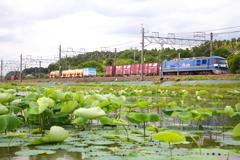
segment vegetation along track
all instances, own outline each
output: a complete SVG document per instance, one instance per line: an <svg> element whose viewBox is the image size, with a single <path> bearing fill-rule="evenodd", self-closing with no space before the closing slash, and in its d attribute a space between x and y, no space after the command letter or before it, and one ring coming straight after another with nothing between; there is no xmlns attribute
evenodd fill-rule
<svg viewBox="0 0 240 160"><path fill-rule="evenodd" d="M235 80L240 80L240 74L221 74L217 75L216 74L212 75L178 75L180 76L174 75L165 75L163 76L164 80L201 80L216 79ZM130 76L126 77L91 77L73 78L61 78L61 82L67 82L71 81L78 82L94 82L113 81L141 81L141 76ZM159 82L162 76L156 75L158 76L144 76L142 80L151 81ZM49 79L21 79L24 81L38 81L36 82L43 81L56 81L60 80L58 78L52 79L47 78Z"/></svg>

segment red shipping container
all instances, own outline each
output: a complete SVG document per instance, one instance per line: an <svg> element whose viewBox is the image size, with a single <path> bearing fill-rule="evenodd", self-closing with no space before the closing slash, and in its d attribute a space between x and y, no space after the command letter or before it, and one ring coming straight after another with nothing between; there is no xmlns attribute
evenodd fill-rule
<svg viewBox="0 0 240 160"><path fill-rule="evenodd" d="M148 63L148 69L149 67L148 71L148 74L151 75L159 75L159 62L150 62L152 63Z"/></svg>
<svg viewBox="0 0 240 160"><path fill-rule="evenodd" d="M116 66L106 66L106 76L115 76Z"/></svg>
<svg viewBox="0 0 240 160"><path fill-rule="evenodd" d="M131 75L131 64L127 65L123 65L123 75L127 75L127 76Z"/></svg>
<svg viewBox="0 0 240 160"><path fill-rule="evenodd" d="M131 75L139 75L140 73L140 64L131 64Z"/></svg>
<svg viewBox="0 0 240 160"><path fill-rule="evenodd" d="M149 63L144 63L143 66L143 73L144 75L148 75L149 71ZM142 64L140 64L140 70L139 72L141 75L142 71Z"/></svg>
<svg viewBox="0 0 240 160"><path fill-rule="evenodd" d="M118 65L117 64L116 69L115 75L118 76L123 76L123 65Z"/></svg>

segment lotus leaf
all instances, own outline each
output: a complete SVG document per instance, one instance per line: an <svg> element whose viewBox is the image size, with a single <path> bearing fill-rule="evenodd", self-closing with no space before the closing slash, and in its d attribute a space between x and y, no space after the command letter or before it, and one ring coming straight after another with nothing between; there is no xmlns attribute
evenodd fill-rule
<svg viewBox="0 0 240 160"><path fill-rule="evenodd" d="M66 113L67 114L72 113L72 112L78 105L79 104L75 101L68 101L67 104L66 104L62 107L60 112L62 113Z"/></svg>
<svg viewBox="0 0 240 160"><path fill-rule="evenodd" d="M125 126L130 125L128 123L123 120L119 119L114 119L113 122L113 124L121 125Z"/></svg>
<svg viewBox="0 0 240 160"><path fill-rule="evenodd" d="M68 120L69 116L69 114L54 114L49 117L52 121L57 122L63 122Z"/></svg>
<svg viewBox="0 0 240 160"><path fill-rule="evenodd" d="M3 105L0 103L0 114L4 114L9 112L8 111L7 107Z"/></svg>
<svg viewBox="0 0 240 160"><path fill-rule="evenodd" d="M26 138L26 133L8 133L5 137L11 138L15 137L22 138Z"/></svg>
<svg viewBox="0 0 240 160"><path fill-rule="evenodd" d="M111 118L104 116L98 118L102 124L113 124L113 120Z"/></svg>
<svg viewBox="0 0 240 160"><path fill-rule="evenodd" d="M75 110L73 114L77 116L89 119L95 119L105 115L107 114L99 107L93 107L91 108L80 108L76 110Z"/></svg>
<svg viewBox="0 0 240 160"><path fill-rule="evenodd" d="M240 137L240 123L236 125L233 130L233 137Z"/></svg>
<svg viewBox="0 0 240 160"><path fill-rule="evenodd" d="M52 126L50 129L50 131L46 136L41 139L36 138L30 143L27 145L36 145L48 143L55 142L59 142L63 141L69 137L69 133L63 128L59 126Z"/></svg>
<svg viewBox="0 0 240 160"><path fill-rule="evenodd" d="M162 132L151 135L151 137L152 137L164 142L179 142L184 141L186 140L184 135L180 132L175 131L171 130L163 132Z"/></svg>
<svg viewBox="0 0 240 160"><path fill-rule="evenodd" d="M9 93L0 93L0 103L3 104L13 101L15 97L13 94Z"/></svg>
<svg viewBox="0 0 240 160"><path fill-rule="evenodd" d="M52 154L56 153L56 151L42 150L25 150L23 151L19 151L14 153L17 155L21 155L25 156L36 155L48 154Z"/></svg>
<svg viewBox="0 0 240 160"><path fill-rule="evenodd" d="M18 124L19 126L22 121L22 118L17 117L12 115L1 115L0 118L0 132L3 132L4 130L11 131L17 128Z"/></svg>
<svg viewBox="0 0 240 160"><path fill-rule="evenodd" d="M72 124L84 125L88 120L88 119L81 117L80 117L76 118L76 119L72 121Z"/></svg>
<svg viewBox="0 0 240 160"><path fill-rule="evenodd" d="M65 94L60 90L55 90L55 92L54 92L50 95L49 96L49 97L58 102L60 102L64 100L65 98Z"/></svg>

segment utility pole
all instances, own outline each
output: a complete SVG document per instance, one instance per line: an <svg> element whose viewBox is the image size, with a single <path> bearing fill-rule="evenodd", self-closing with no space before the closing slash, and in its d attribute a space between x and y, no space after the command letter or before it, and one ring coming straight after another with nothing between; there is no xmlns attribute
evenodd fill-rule
<svg viewBox="0 0 240 160"><path fill-rule="evenodd" d="M116 49L115 47L114 58L114 66L116 66Z"/></svg>
<svg viewBox="0 0 240 160"><path fill-rule="evenodd" d="M213 54L213 49L212 45L213 37L213 33L211 31L210 36L210 56L214 55Z"/></svg>
<svg viewBox="0 0 240 160"><path fill-rule="evenodd" d="M1 60L1 69L0 74L1 72L1 82L3 78L3 60Z"/></svg>
<svg viewBox="0 0 240 160"><path fill-rule="evenodd" d="M134 55L134 65L135 63L136 52L136 48L135 46Z"/></svg>
<svg viewBox="0 0 240 160"><path fill-rule="evenodd" d="M141 81L145 80L144 79L143 76L144 72L143 74L144 68L144 29L142 26L142 45L141 58L141 67L142 65L141 72Z"/></svg>
<svg viewBox="0 0 240 160"><path fill-rule="evenodd" d="M61 81L61 45L59 45L59 84Z"/></svg>
<svg viewBox="0 0 240 160"><path fill-rule="evenodd" d="M22 82L22 53L20 56L20 82Z"/></svg>
<svg viewBox="0 0 240 160"><path fill-rule="evenodd" d="M159 65L160 63L159 68L159 77L160 75L162 79L163 76L162 69L162 64L161 55L163 51L163 44L161 44L161 49L159 53Z"/></svg>
<svg viewBox="0 0 240 160"><path fill-rule="evenodd" d="M41 61L39 61L39 78L41 78Z"/></svg>
<svg viewBox="0 0 240 160"><path fill-rule="evenodd" d="M179 78L179 65L180 53L178 53L178 57L177 61L178 67L177 78Z"/></svg>

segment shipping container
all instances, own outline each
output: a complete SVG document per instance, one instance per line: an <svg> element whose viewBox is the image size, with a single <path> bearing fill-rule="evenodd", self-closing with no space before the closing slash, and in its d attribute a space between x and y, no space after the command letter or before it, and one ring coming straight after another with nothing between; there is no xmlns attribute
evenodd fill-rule
<svg viewBox="0 0 240 160"><path fill-rule="evenodd" d="M123 65L123 75L125 75L130 76L131 74L131 64L127 64L129 65Z"/></svg>
<svg viewBox="0 0 240 160"><path fill-rule="evenodd" d="M106 76L111 76L109 77L115 76L116 66L106 66Z"/></svg>
<svg viewBox="0 0 240 160"><path fill-rule="evenodd" d="M152 63L148 63L148 75L159 75L159 69L160 65L159 64L161 63L157 62L150 62Z"/></svg>
<svg viewBox="0 0 240 160"><path fill-rule="evenodd" d="M149 63L144 63L143 66L143 75L148 75L149 71ZM141 75L142 71L142 64L140 64L140 70L139 72Z"/></svg>
<svg viewBox="0 0 240 160"><path fill-rule="evenodd" d="M92 77L96 76L96 68L84 68L83 71L83 76L86 77Z"/></svg>
<svg viewBox="0 0 240 160"><path fill-rule="evenodd" d="M8 77L7 80L18 80L18 76L16 75L12 75Z"/></svg>
<svg viewBox="0 0 240 160"><path fill-rule="evenodd" d="M116 68L116 74L114 75L119 76L123 76L123 65L117 65Z"/></svg>
<svg viewBox="0 0 240 160"><path fill-rule="evenodd" d="M131 67L131 75L139 75L140 73L140 64L132 64Z"/></svg>

